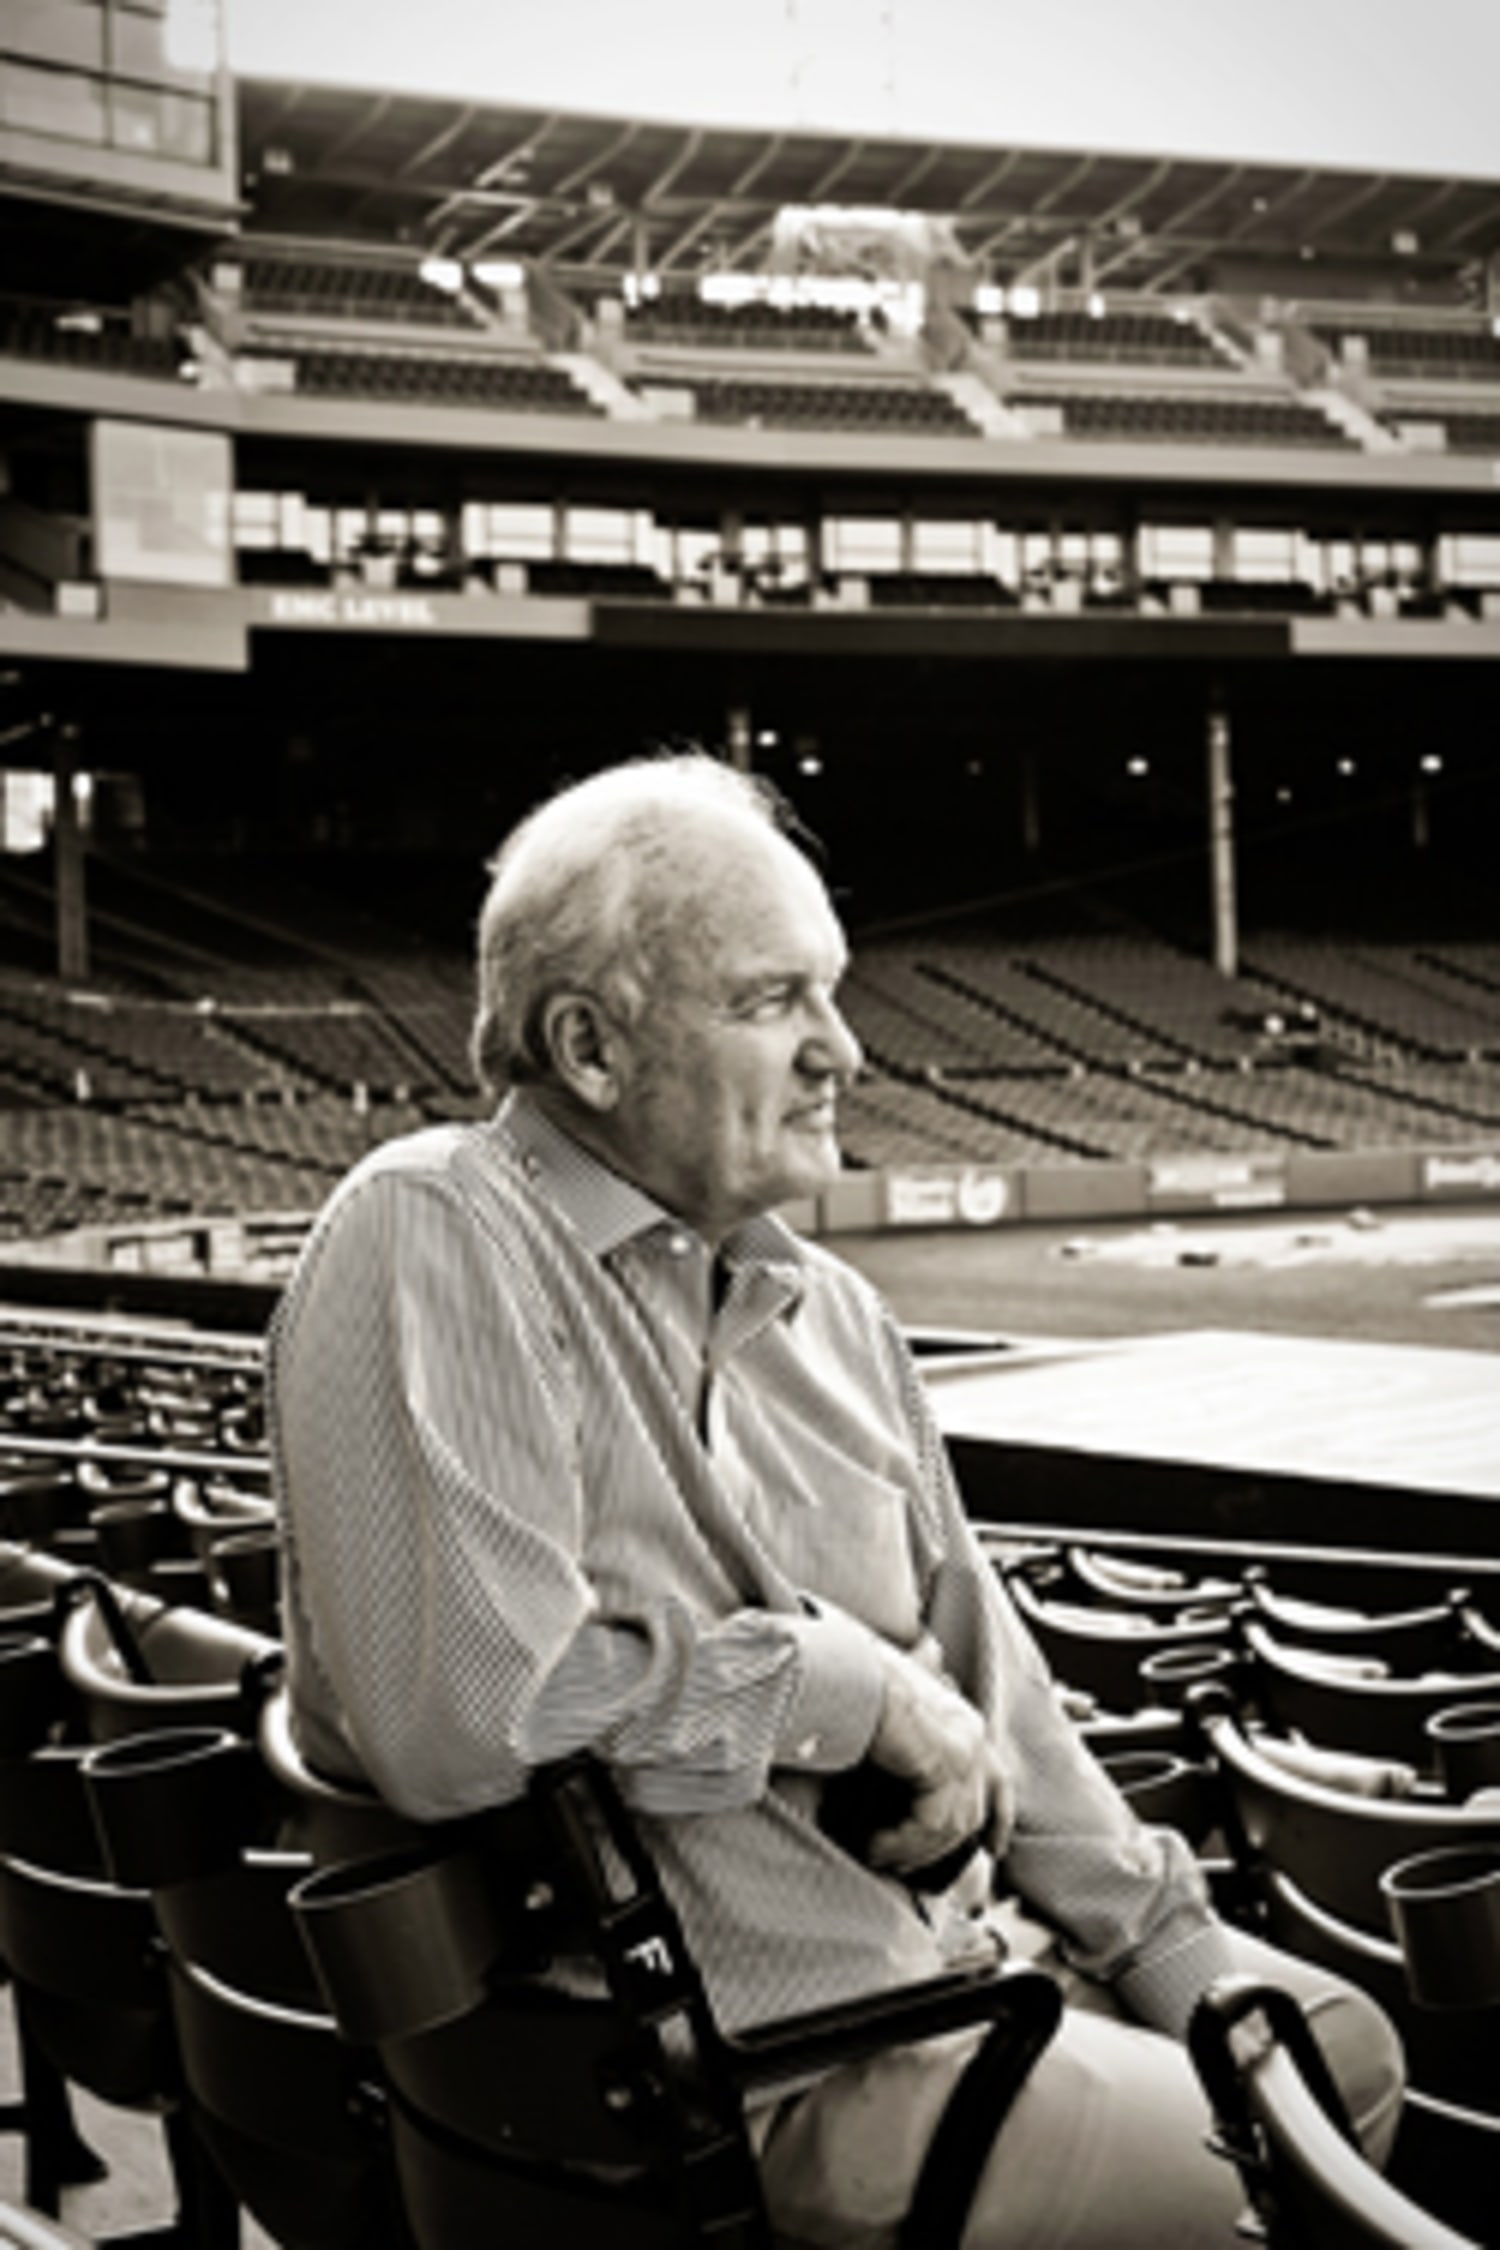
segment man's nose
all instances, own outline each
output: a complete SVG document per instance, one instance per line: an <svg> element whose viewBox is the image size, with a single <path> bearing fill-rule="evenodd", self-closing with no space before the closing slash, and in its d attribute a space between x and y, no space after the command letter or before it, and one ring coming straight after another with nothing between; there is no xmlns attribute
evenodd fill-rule
<svg viewBox="0 0 1500 2250"><path fill-rule="evenodd" d="M864 1058L861 1045L831 994L820 995L816 1003L816 1021L805 1042L799 1059L803 1068L813 1075L836 1077L847 1083L855 1078Z"/></svg>

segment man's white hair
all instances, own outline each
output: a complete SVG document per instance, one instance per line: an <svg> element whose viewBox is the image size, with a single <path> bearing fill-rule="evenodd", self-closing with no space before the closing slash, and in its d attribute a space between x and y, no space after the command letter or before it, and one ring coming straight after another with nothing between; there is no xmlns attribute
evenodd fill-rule
<svg viewBox="0 0 1500 2250"><path fill-rule="evenodd" d="M644 757L613 766L565 789L530 812L504 841L487 868L490 882L478 923L476 1011L470 1050L480 1084L490 1093L551 1074L543 1026L548 1001L561 992L588 991L626 1025L635 1021L683 912L684 847L707 826L741 822L776 831L786 826L785 806L772 786L701 752Z"/></svg>

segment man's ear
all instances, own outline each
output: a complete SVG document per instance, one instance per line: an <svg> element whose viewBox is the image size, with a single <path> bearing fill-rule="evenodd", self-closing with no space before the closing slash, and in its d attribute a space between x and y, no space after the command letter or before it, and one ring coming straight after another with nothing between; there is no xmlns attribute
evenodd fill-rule
<svg viewBox="0 0 1500 2250"><path fill-rule="evenodd" d="M596 998L587 993L559 993L549 998L542 1009L541 1034L557 1078L577 1100L599 1113L615 1108L620 1095L618 1029Z"/></svg>

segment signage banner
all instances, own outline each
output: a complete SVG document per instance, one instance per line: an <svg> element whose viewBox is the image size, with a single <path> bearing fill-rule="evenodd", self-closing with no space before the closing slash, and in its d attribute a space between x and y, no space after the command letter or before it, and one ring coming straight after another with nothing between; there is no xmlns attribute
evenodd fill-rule
<svg viewBox="0 0 1500 2250"><path fill-rule="evenodd" d="M1147 1169L1147 1193L1150 1204L1193 1208L1259 1208L1279 1206L1286 1200L1285 1159L1278 1151L1240 1155L1195 1153L1153 1160Z"/></svg>
<svg viewBox="0 0 1500 2250"><path fill-rule="evenodd" d="M885 1223L892 1226L931 1227L965 1226L978 1227L994 1225L1014 1215L1015 1200L1009 1174L995 1168L975 1166L934 1166L887 1171L884 1176Z"/></svg>
<svg viewBox="0 0 1500 2250"><path fill-rule="evenodd" d="M1421 1160L1420 1183L1424 1193L1439 1196L1500 1195L1500 1147L1480 1150L1453 1150L1425 1154Z"/></svg>

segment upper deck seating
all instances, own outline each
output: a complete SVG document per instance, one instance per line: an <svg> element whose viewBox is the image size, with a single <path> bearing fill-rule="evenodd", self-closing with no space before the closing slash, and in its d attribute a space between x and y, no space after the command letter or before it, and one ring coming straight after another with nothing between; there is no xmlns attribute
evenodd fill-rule
<svg viewBox="0 0 1500 2250"><path fill-rule="evenodd" d="M173 338L134 333L129 314L121 309L0 296L0 354L111 372L165 378L175 377L185 354Z"/></svg>
<svg viewBox="0 0 1500 2250"><path fill-rule="evenodd" d="M1441 417L1450 451L1500 455L1500 412L1445 409Z"/></svg>
<svg viewBox="0 0 1500 2250"><path fill-rule="evenodd" d="M473 328L483 325L461 297L428 283L414 266L303 256L266 255L249 252L242 262L242 301L247 312L352 319L367 321Z"/></svg>
<svg viewBox="0 0 1500 2250"><path fill-rule="evenodd" d="M797 350L859 352L868 348L854 312L831 306L803 305L781 306L759 298L735 305L705 302L695 294L670 292L626 307L624 321L626 336L632 342L658 341L672 344L721 346L774 346Z"/></svg>
<svg viewBox="0 0 1500 2250"><path fill-rule="evenodd" d="M699 421L809 429L879 432L921 432L972 437L978 434L973 423L945 392L921 383L874 379L857 383L775 381L693 374L675 378L692 390Z"/></svg>
<svg viewBox="0 0 1500 2250"><path fill-rule="evenodd" d="M418 354L298 349L295 355L296 387L303 394L506 411L532 411L589 415L601 411L565 370L543 363L468 355L440 358Z"/></svg>
<svg viewBox="0 0 1500 2250"><path fill-rule="evenodd" d="M1500 341L1488 326L1420 326L1372 321L1359 328L1318 323L1313 332L1334 348L1349 334L1357 334L1365 340L1370 370L1378 376L1421 379L1500 380Z"/></svg>
<svg viewBox="0 0 1500 2250"><path fill-rule="evenodd" d="M1252 444L1352 448L1356 442L1315 407L1295 400L1206 395L1060 391L1055 393L1018 390L1008 393L1007 404L1014 408L1055 408L1061 410L1064 433L1069 437L1179 443Z"/></svg>
<svg viewBox="0 0 1500 2250"><path fill-rule="evenodd" d="M1010 316L1005 328L1009 351L1015 358L1072 361L1098 361L1221 366L1229 363L1212 339L1192 322L1163 314L1128 312L1045 311L1032 316Z"/></svg>

